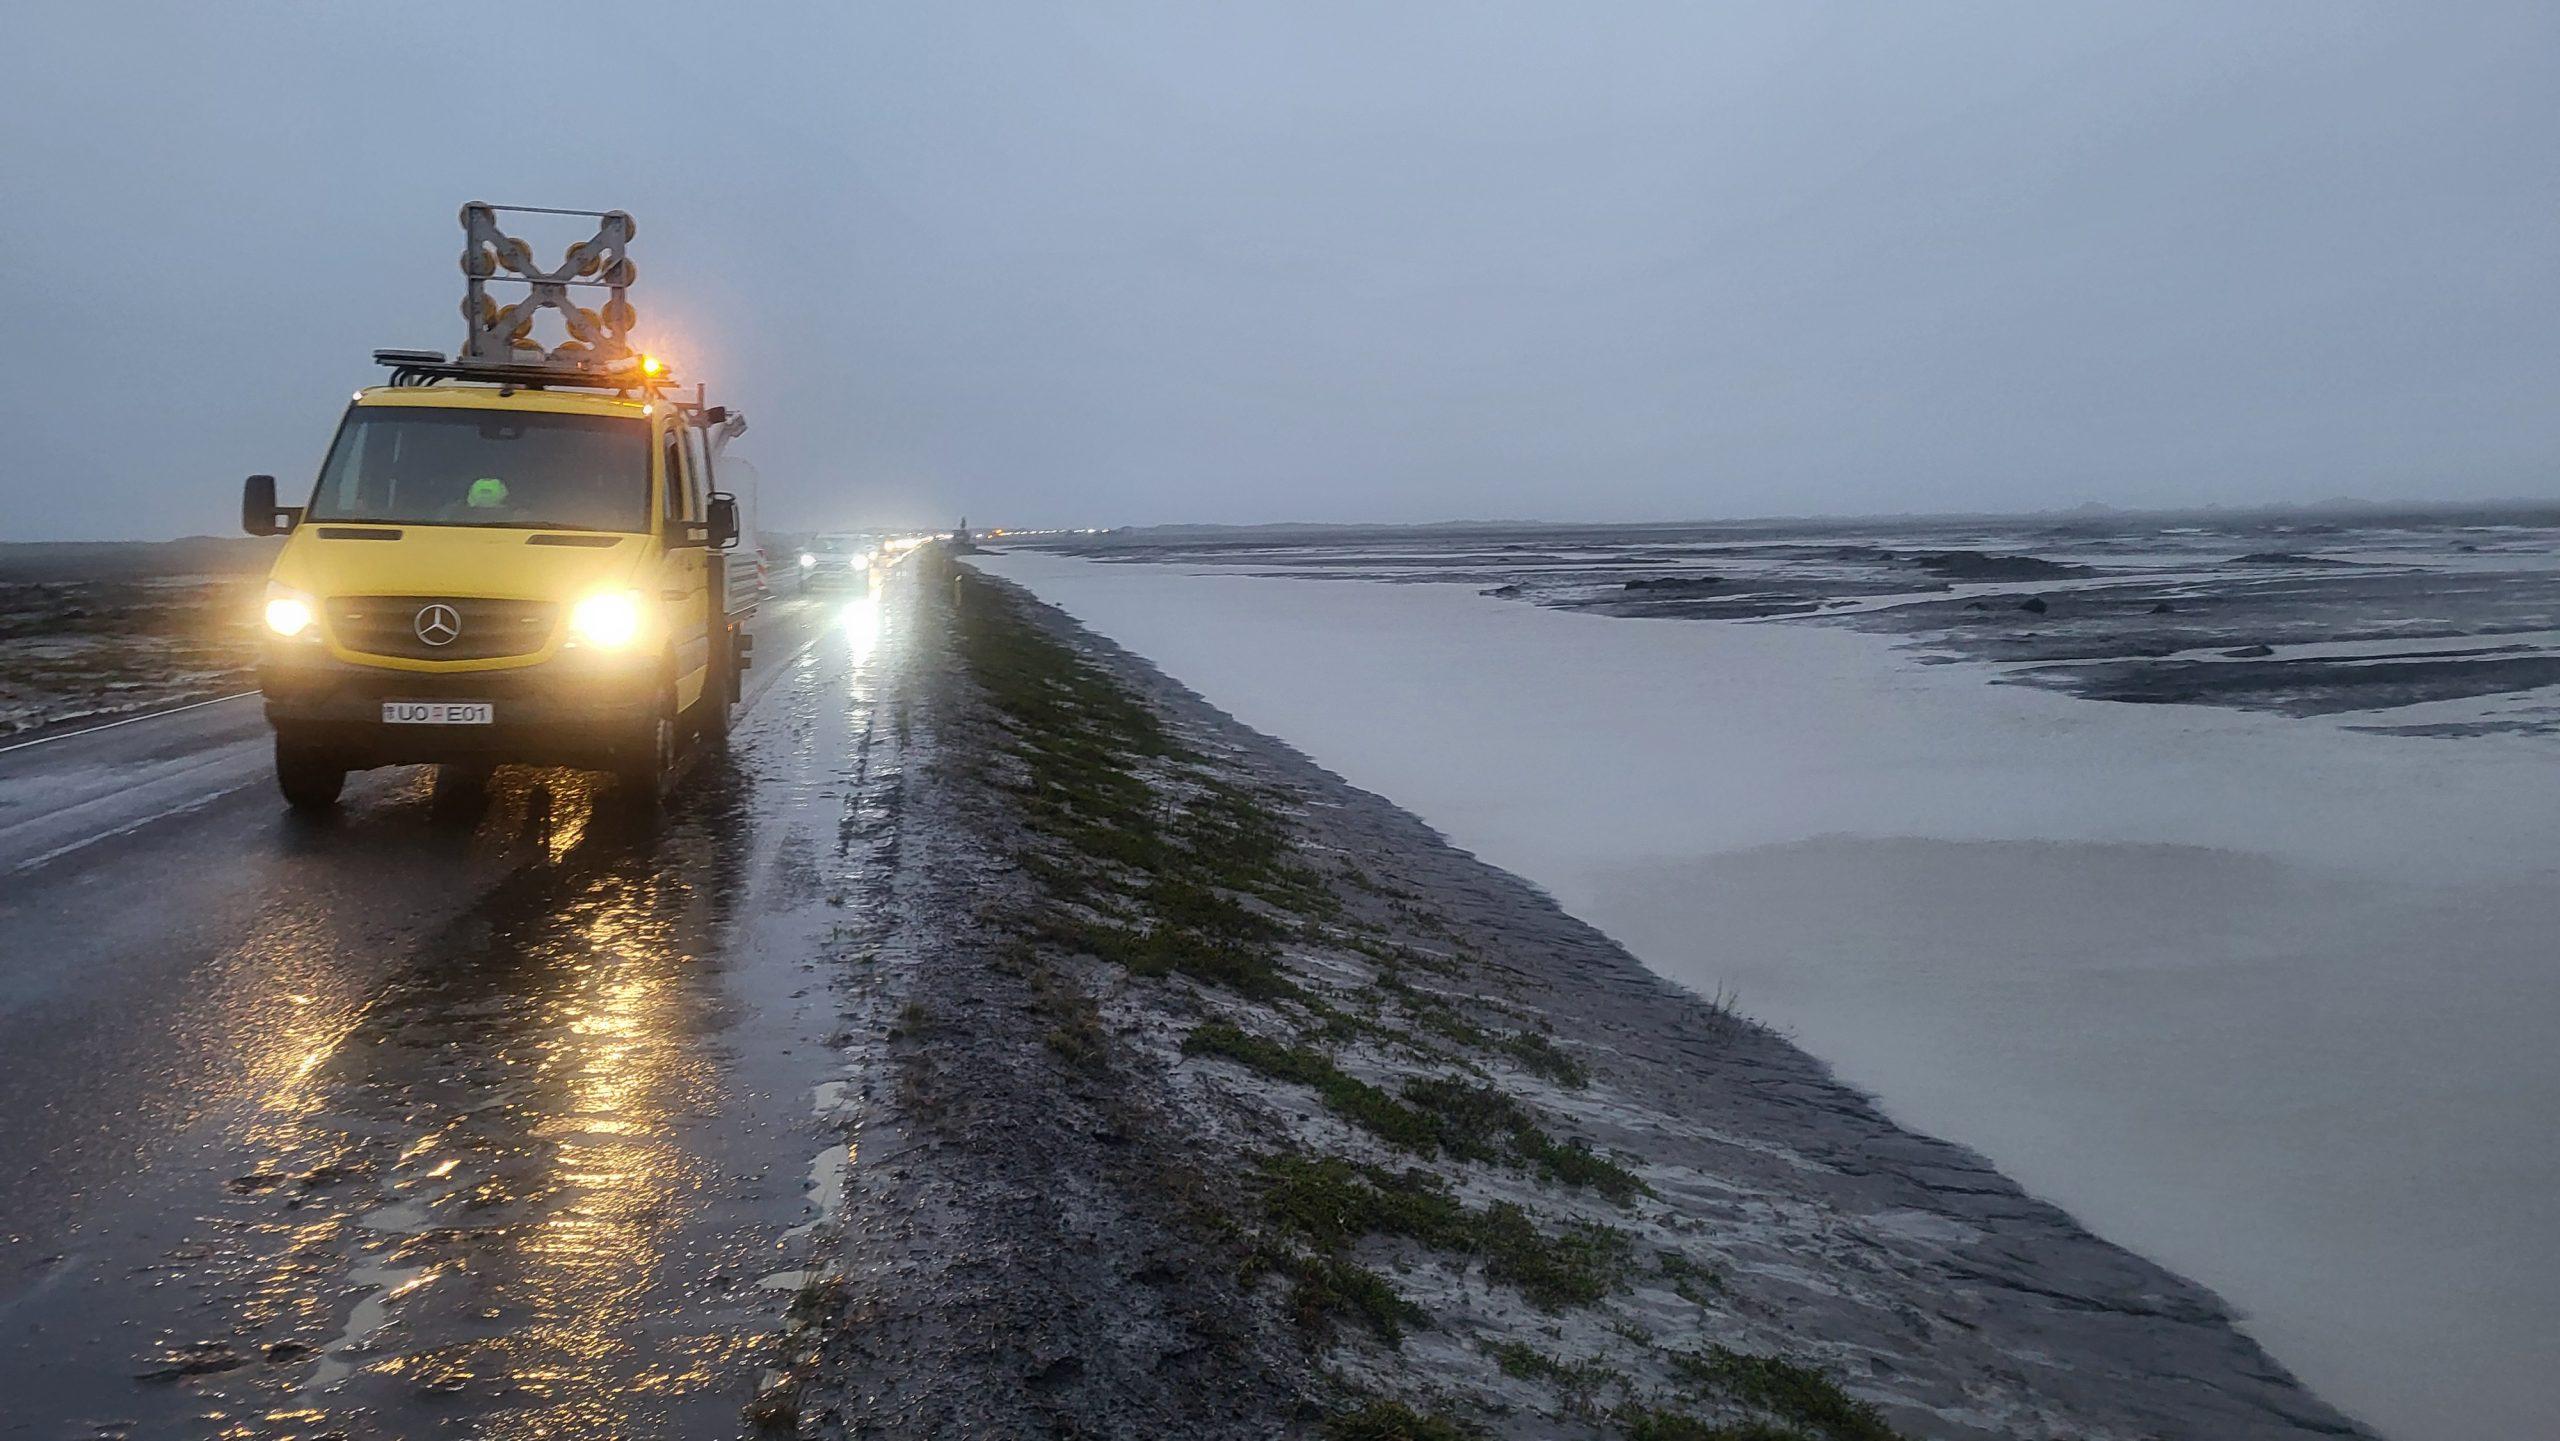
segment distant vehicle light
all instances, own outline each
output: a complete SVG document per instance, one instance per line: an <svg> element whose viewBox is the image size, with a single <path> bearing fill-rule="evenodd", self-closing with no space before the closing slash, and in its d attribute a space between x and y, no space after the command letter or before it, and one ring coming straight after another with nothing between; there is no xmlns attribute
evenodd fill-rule
<svg viewBox="0 0 2560 1441"><path fill-rule="evenodd" d="M289 638L299 636L311 626L314 614L308 602L298 596L280 595L269 598L266 603L264 613L266 623L271 630L280 636Z"/></svg>
<svg viewBox="0 0 2560 1441"><path fill-rule="evenodd" d="M798 564L804 569L814 568L819 561L815 553L803 552L798 559Z"/></svg>
<svg viewBox="0 0 2560 1441"><path fill-rule="evenodd" d="M570 615L570 631L580 642L601 649L620 649L632 645L640 633L642 617L640 598L634 591L609 591L591 595L577 602Z"/></svg>

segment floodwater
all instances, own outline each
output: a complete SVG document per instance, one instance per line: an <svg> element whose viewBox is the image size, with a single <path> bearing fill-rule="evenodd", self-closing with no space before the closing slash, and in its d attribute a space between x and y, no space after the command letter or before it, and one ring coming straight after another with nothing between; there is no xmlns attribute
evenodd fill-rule
<svg viewBox="0 0 2560 1441"><path fill-rule="evenodd" d="M1983 667L1924 664L1882 636L1800 623L1632 620L1490 600L1468 587L1263 577L1015 552L983 559L1254 725L1421 815L1463 846L1538 883L1663 972L1790 1033L1908 1124L1970 1145L2104 1234L2216 1287L2305 1382L2390 1435L2424 1441L2549 1434L2560 1385L2560 1150L2550 1118L2559 1107L2560 739L2503 733L2448 740L2368 733L2351 722L2189 706L2111 704L1987 681Z"/></svg>

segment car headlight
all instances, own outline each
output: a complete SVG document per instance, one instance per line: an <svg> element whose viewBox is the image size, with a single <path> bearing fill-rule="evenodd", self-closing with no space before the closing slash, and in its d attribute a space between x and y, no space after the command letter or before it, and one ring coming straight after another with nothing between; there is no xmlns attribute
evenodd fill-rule
<svg viewBox="0 0 2560 1441"><path fill-rule="evenodd" d="M817 564L817 557L812 553L803 552L798 559L799 564L803 569L814 568Z"/></svg>
<svg viewBox="0 0 2560 1441"><path fill-rule="evenodd" d="M620 649L631 645L640 635L643 617L640 597L636 591L609 591L588 596L573 605L568 625L574 638L581 643L600 649Z"/></svg>
<svg viewBox="0 0 2560 1441"><path fill-rule="evenodd" d="M314 627L315 609L309 597L290 588L270 583L264 609L264 620L270 631L280 637L318 639L318 633Z"/></svg>

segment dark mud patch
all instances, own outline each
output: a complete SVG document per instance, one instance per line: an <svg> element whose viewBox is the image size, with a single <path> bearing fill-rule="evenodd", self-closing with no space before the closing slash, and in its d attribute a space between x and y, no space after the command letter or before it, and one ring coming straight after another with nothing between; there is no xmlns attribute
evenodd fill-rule
<svg viewBox="0 0 2560 1441"><path fill-rule="evenodd" d="M1951 581L2007 581L2086 576L2098 573L2092 566L2053 561L2030 555L1998 555L1969 550L1922 552L1907 557L1908 564L1931 575Z"/></svg>
<svg viewBox="0 0 2560 1441"><path fill-rule="evenodd" d="M1704 620L1750 620L1813 614L1825 608L1826 599L1785 590L1684 588L1646 589L1631 593L1620 587L1594 593L1543 598L1542 603L1561 608L1629 618Z"/></svg>
<svg viewBox="0 0 2560 1441"><path fill-rule="evenodd" d="M2252 552L2234 557L2231 562L2235 565L2305 568L2345 568L2358 564L2349 560L2290 552Z"/></svg>
<svg viewBox="0 0 2560 1441"><path fill-rule="evenodd" d="M1841 623L1896 636L1940 658L1998 663L2011 667L2001 678L2110 702L2207 705L2307 716L2517 693L2560 683L2548 637L2560 627L2560 577L2539 569L2485 574L2440 574L2380 565L2357 564L2288 574L2222 572L1976 597L1914 602L1841 618ZM2533 722L2522 717L2483 720L2477 733L2529 730ZM2029 598L2042 601L2041 612L2019 609ZM2428 726L2400 733L2441 733Z"/></svg>
<svg viewBox="0 0 2560 1441"><path fill-rule="evenodd" d="M2274 658L2266 647L2251 647L2225 654L2249 658L2208 661L2160 661L2020 670L2013 679L2063 689L2094 699L2141 704L2216 704L2307 716L2392 708L2425 702L2495 695L2560 684L2560 656L2522 654L2368 659Z"/></svg>

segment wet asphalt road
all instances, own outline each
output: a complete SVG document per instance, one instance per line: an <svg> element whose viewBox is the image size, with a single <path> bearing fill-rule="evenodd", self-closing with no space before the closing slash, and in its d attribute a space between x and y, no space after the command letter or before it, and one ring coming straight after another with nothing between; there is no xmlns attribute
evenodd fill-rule
<svg viewBox="0 0 2560 1441"><path fill-rule="evenodd" d="M0 1437L691 1436L735 1433L808 1243L814 1165L836 1143L837 999L813 958L879 902L860 832L898 768L878 700L896 659L872 598L855 596L780 602L759 621L759 660L729 753L700 758L670 814L651 824L620 814L594 779L565 772L503 771L484 798L439 797L425 769L352 777L342 816L314 824L287 814L268 777L267 733L255 699L227 701L0 752Z"/></svg>

